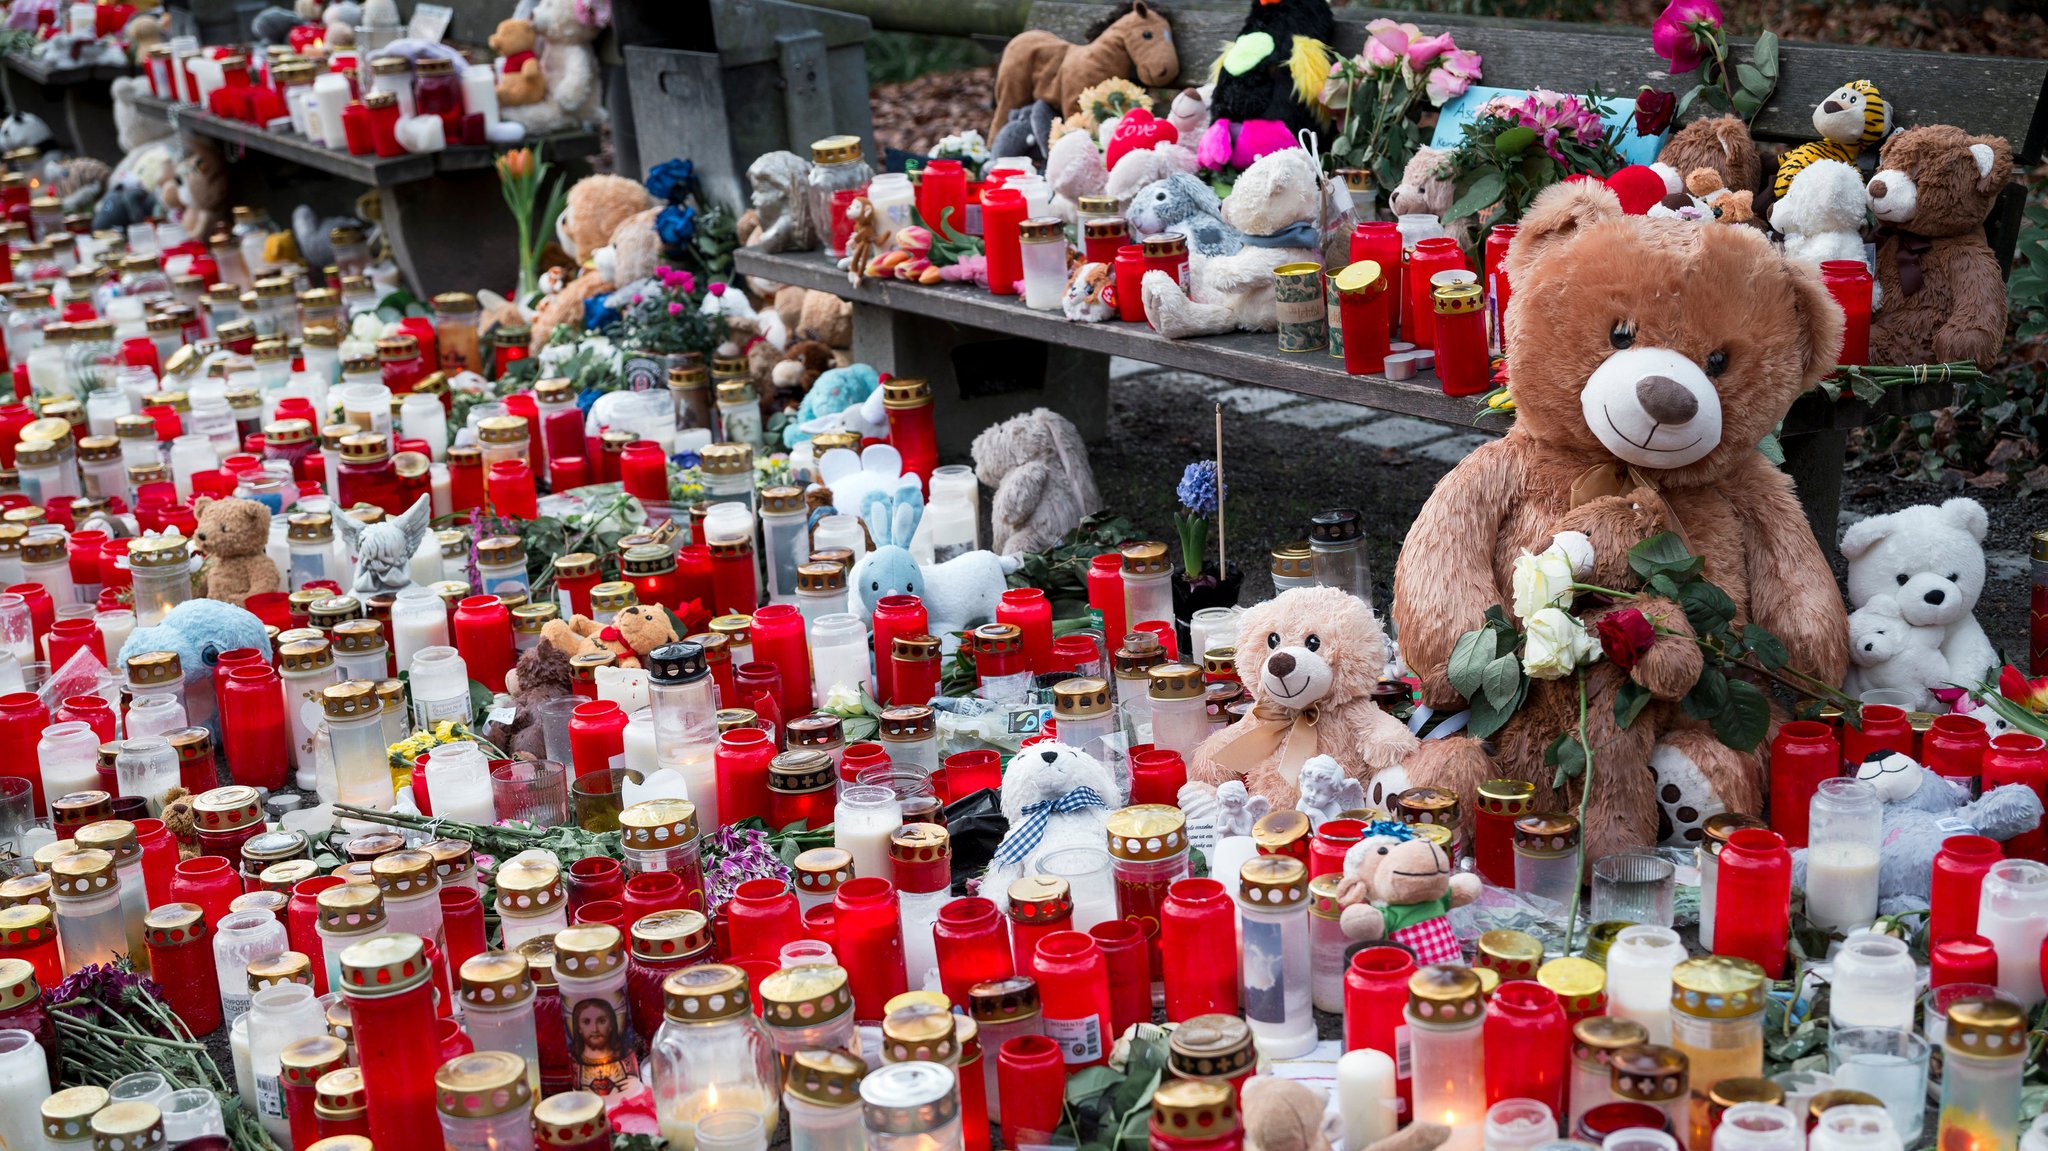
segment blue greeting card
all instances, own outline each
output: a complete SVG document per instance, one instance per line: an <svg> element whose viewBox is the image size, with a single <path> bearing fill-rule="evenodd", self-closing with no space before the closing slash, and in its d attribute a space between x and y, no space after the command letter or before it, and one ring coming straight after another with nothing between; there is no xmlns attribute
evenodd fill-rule
<svg viewBox="0 0 2048 1151"><path fill-rule="evenodd" d="M1475 85L1464 94L1446 103L1441 110L1431 142L1435 148L1453 148L1462 140L1462 125L1474 119L1479 108L1496 97L1520 98L1528 94L1527 90L1484 87ZM1631 98L1603 97L1610 110L1604 121L1610 128L1619 127L1623 131L1617 142L1620 153L1631 164L1648 164L1655 160L1667 137L1666 133L1646 138L1636 133L1634 126L1635 100Z"/></svg>

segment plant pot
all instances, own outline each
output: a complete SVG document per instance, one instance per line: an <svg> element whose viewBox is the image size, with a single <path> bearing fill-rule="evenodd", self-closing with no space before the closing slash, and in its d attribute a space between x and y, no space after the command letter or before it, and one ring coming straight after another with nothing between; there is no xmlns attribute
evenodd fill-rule
<svg viewBox="0 0 2048 1151"><path fill-rule="evenodd" d="M1190 582L1185 572L1176 573L1172 581L1176 637L1183 660L1188 661L1191 642L1189 622L1194 612L1211 607L1233 607L1238 603L1244 577L1242 571L1233 572L1228 578L1219 580L1213 570L1205 570L1194 582ZM1192 661L1200 661L1197 653Z"/></svg>

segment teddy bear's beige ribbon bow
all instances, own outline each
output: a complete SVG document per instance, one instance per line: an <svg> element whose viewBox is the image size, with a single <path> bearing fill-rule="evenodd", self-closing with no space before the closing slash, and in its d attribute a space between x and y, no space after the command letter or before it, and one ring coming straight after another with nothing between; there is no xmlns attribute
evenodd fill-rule
<svg viewBox="0 0 2048 1151"><path fill-rule="evenodd" d="M1280 774L1291 786L1296 783L1300 769L1307 760L1317 754L1318 744L1315 728L1317 712L1314 707L1298 710L1260 702L1240 724L1244 733L1220 749L1215 756L1216 763L1234 772L1245 774L1276 752L1280 752Z"/></svg>

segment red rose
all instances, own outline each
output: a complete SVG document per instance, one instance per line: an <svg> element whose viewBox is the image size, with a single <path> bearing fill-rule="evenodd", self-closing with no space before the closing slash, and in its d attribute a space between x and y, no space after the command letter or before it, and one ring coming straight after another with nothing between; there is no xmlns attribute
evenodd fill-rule
<svg viewBox="0 0 2048 1151"><path fill-rule="evenodd" d="M1594 627L1605 657L1624 672L1632 669L1643 654L1649 650L1656 638L1654 627L1641 611L1631 608L1610 614L1600 619Z"/></svg>
<svg viewBox="0 0 2048 1151"><path fill-rule="evenodd" d="M1670 127L1677 102L1675 94L1655 89L1643 88L1637 97L1635 115L1636 134L1645 138L1656 136Z"/></svg>

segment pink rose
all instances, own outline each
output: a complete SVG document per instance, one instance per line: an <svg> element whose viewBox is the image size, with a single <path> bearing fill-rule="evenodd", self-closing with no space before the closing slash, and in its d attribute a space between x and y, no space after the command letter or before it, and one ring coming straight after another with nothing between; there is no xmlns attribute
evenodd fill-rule
<svg viewBox="0 0 2048 1151"><path fill-rule="evenodd" d="M1406 47L1405 55L1408 65L1417 72L1421 72L1440 56L1456 47L1451 34L1442 33L1435 36L1411 40Z"/></svg>
<svg viewBox="0 0 2048 1151"><path fill-rule="evenodd" d="M1671 0L1652 28L1653 47L1657 55L1670 61L1670 73L1678 74L1697 69L1705 58L1705 39L1708 34L1720 28L1724 16L1714 0Z"/></svg>
<svg viewBox="0 0 2048 1151"><path fill-rule="evenodd" d="M1364 56L1370 66L1381 69L1398 68L1406 56L1411 43L1422 38L1421 30L1414 24L1399 23L1383 18L1368 23Z"/></svg>
<svg viewBox="0 0 2048 1151"><path fill-rule="evenodd" d="M1378 38L1367 38L1362 56L1369 69L1381 71L1392 70L1398 67L1402 59L1401 50L1390 48Z"/></svg>
<svg viewBox="0 0 2048 1151"><path fill-rule="evenodd" d="M1464 94L1481 75L1481 56L1477 53L1453 48L1439 59L1438 66L1430 71L1426 84L1426 91L1432 105L1440 107L1449 101Z"/></svg>
<svg viewBox="0 0 2048 1151"><path fill-rule="evenodd" d="M682 303L678 302L670 302L667 307L669 316L678 316L684 311L684 307Z"/></svg>

